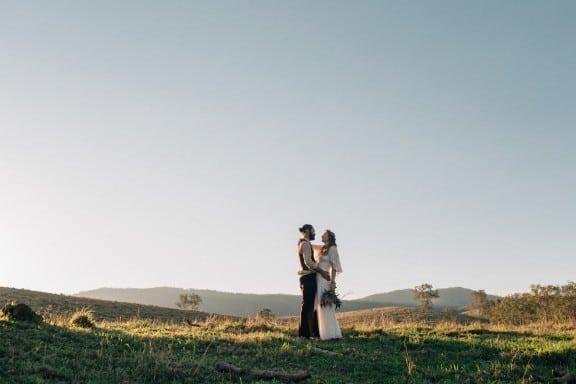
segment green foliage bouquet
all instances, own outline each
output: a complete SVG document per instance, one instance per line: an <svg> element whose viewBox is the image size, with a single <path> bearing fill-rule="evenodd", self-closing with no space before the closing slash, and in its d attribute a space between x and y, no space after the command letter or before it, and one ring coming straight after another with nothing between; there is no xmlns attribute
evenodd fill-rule
<svg viewBox="0 0 576 384"><path fill-rule="evenodd" d="M342 301L339 296L338 293L334 290L324 290L321 296L321 298L320 305L323 307L327 305L335 305L336 310L337 309L341 307Z"/></svg>

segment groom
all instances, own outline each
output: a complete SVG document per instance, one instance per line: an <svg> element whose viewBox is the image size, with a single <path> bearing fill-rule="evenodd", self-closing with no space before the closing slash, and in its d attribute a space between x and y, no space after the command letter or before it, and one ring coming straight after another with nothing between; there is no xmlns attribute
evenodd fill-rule
<svg viewBox="0 0 576 384"><path fill-rule="evenodd" d="M315 301L317 290L316 273L319 273L328 280L330 279L328 272L318 268L314 259L314 255L312 246L310 242L315 239L315 231L312 225L306 224L299 228L301 237L298 243L299 278L302 295L299 330L299 336L308 338L313 337L319 337L317 312L315 310Z"/></svg>

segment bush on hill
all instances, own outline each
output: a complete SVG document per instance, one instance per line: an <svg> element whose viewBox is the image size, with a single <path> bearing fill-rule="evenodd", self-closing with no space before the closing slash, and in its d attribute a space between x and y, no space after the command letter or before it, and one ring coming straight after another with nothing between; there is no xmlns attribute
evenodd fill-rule
<svg viewBox="0 0 576 384"><path fill-rule="evenodd" d="M8 320L19 321L36 322L40 322L43 320L41 316L37 314L26 304L12 302L5 305L0 311L3 317L7 318Z"/></svg>

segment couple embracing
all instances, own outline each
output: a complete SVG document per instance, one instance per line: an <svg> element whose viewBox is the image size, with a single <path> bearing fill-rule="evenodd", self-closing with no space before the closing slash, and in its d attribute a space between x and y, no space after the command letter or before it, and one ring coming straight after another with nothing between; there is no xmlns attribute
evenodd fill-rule
<svg viewBox="0 0 576 384"><path fill-rule="evenodd" d="M315 237L315 231L313 226L308 223L299 228L301 237L298 243L299 278L302 295L302 302L300 315L299 336L307 338L318 337L323 340L338 339L342 337L340 328L336 316L334 303L326 303L322 306L322 296L325 291L334 291L336 287L336 276L342 269L337 249L335 234L327 229L322 236L323 245L311 244Z"/></svg>

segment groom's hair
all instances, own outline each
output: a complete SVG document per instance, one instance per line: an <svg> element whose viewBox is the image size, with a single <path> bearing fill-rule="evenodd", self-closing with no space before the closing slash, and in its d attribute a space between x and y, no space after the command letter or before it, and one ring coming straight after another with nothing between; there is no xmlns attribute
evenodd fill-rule
<svg viewBox="0 0 576 384"><path fill-rule="evenodd" d="M303 226L299 228L299 232L303 234L308 230L314 229L312 228L314 227L310 224L304 224Z"/></svg>

